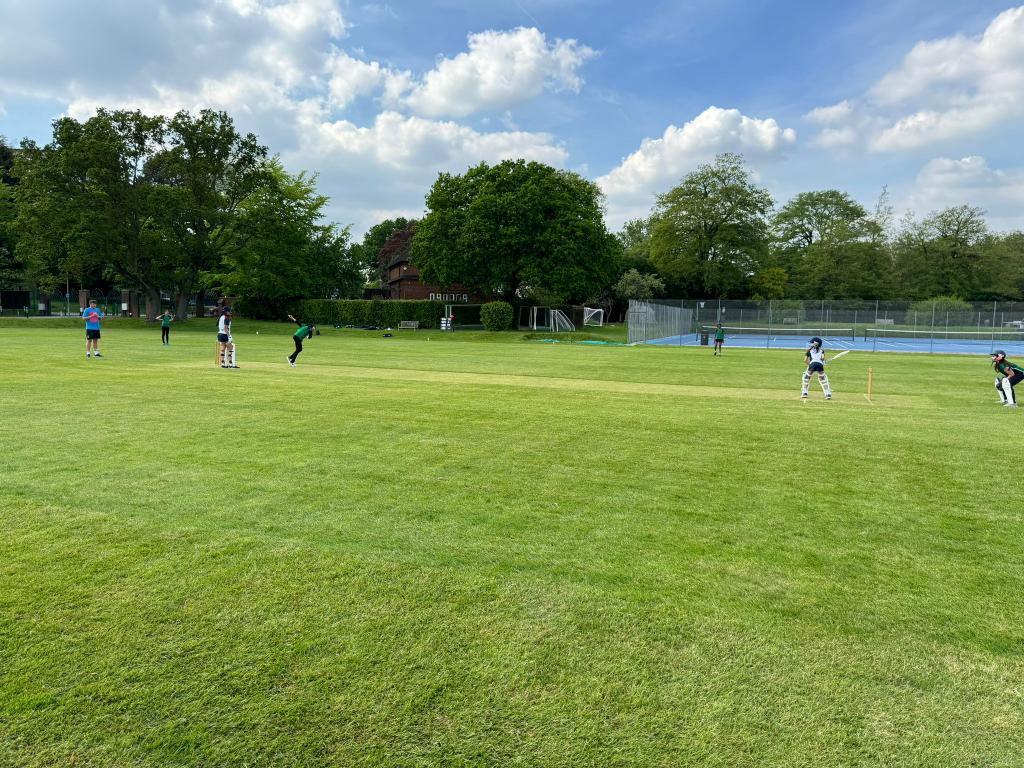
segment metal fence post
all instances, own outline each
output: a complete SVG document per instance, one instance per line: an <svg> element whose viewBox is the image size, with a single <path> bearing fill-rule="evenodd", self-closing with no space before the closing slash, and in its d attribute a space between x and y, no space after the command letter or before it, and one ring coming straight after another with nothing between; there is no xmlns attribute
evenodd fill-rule
<svg viewBox="0 0 1024 768"><path fill-rule="evenodd" d="M934 301L933 303L932 320L931 324L930 343L930 347L929 352L933 354L934 348L935 322L936 303Z"/></svg>
<svg viewBox="0 0 1024 768"><path fill-rule="evenodd" d="M994 301L993 304L992 325L991 330L990 353L995 350L995 333L996 323L997 301Z"/></svg>

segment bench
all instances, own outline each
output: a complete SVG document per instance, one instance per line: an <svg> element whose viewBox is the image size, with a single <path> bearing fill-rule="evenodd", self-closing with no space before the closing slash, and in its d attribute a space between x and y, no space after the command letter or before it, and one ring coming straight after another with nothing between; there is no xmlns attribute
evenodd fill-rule
<svg viewBox="0 0 1024 768"><path fill-rule="evenodd" d="M402 320L399 324L399 330L417 330L419 326L419 321L413 320Z"/></svg>

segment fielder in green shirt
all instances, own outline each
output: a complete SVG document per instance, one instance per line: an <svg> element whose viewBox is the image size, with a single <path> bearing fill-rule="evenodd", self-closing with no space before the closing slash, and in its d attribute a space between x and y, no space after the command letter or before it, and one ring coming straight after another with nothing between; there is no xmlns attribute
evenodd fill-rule
<svg viewBox="0 0 1024 768"><path fill-rule="evenodd" d="M162 341L163 345L169 345L169 332L171 324L173 321L173 316L166 309L163 314L159 318L162 323L161 329Z"/></svg>
<svg viewBox="0 0 1024 768"><path fill-rule="evenodd" d="M293 338L295 346L294 352L287 357L290 366L295 367L297 357L302 351L302 344L303 340L312 338L317 327L313 323L301 322L289 313L288 318L298 326L298 330L293 334Z"/></svg>
<svg viewBox="0 0 1024 768"><path fill-rule="evenodd" d="M999 394L1002 406L1017 407L1014 387L1024 379L1024 369L1008 360L1004 350L995 350L991 355L994 369L999 376L995 380L995 388Z"/></svg>
<svg viewBox="0 0 1024 768"><path fill-rule="evenodd" d="M721 322L716 325L714 340L714 355L717 356L722 354L722 345L724 344L725 336L725 332Z"/></svg>

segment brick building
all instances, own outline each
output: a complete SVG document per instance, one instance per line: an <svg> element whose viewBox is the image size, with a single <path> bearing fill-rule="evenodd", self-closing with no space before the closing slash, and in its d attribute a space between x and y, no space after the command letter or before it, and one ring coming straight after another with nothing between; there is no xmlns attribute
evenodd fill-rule
<svg viewBox="0 0 1024 768"><path fill-rule="evenodd" d="M421 300L434 300L452 304L471 304L480 303L486 299L479 294L471 291L458 284L447 286L430 285L422 282L419 271L410 261L409 254L413 229L409 228L394 233L385 244L379 255L382 277L381 297L386 299Z"/></svg>

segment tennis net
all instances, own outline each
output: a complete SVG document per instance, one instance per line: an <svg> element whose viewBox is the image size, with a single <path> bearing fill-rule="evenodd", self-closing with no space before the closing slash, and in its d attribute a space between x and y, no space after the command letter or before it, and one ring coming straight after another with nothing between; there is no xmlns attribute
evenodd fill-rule
<svg viewBox="0 0 1024 768"><path fill-rule="evenodd" d="M866 328L864 340L884 340L895 343L905 342L910 343L928 342L933 339L976 344L989 344L996 342L1024 343L1024 330L1006 330L994 329L986 331L952 331L939 328L932 328L921 330L917 330L886 328Z"/></svg>
<svg viewBox="0 0 1024 768"><path fill-rule="evenodd" d="M819 337L825 340L831 339L855 341L856 335L854 328L793 327L783 326L779 327L767 326L723 326L726 338L738 336L758 336L763 338L780 339L801 339L808 340L814 337ZM703 325L700 332L713 337L717 329L716 326Z"/></svg>

